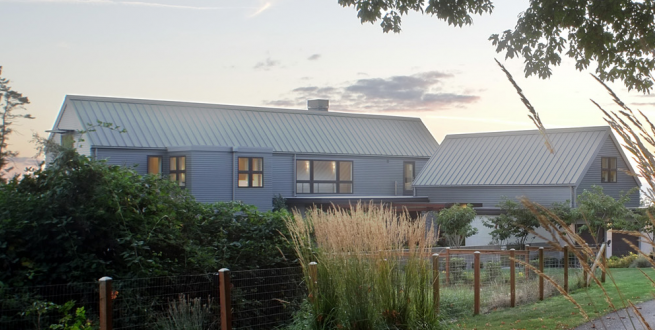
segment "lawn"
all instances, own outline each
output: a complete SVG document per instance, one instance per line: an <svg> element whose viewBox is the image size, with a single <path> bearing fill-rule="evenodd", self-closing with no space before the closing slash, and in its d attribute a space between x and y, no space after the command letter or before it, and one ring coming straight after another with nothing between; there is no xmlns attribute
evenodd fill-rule
<svg viewBox="0 0 655 330"><path fill-rule="evenodd" d="M519 306L515 308L507 308L486 314L461 318L455 324L455 329L569 329L586 322L574 305L563 296L555 296L540 302ZM611 273L619 290L613 285L609 275L605 287L613 303L620 309L624 306L621 296L635 303L641 302L655 298L655 290L649 280L637 269L627 268L625 269L612 269ZM583 307L591 319L612 311L608 305L605 296L599 287L594 285L587 289L578 289L572 292L571 296ZM649 269L645 271L651 278L655 278L655 271Z"/></svg>

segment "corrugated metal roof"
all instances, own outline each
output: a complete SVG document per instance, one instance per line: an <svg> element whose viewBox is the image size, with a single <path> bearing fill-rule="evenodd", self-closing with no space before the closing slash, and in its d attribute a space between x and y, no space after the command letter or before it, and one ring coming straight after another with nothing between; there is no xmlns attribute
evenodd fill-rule
<svg viewBox="0 0 655 330"><path fill-rule="evenodd" d="M544 144L544 138L538 130L472 134L448 135L414 181L414 186L473 186L496 185L575 185L585 172L587 166L592 160L606 138L611 135L610 128L605 126L546 130L555 151L552 155Z"/></svg>
<svg viewBox="0 0 655 330"><path fill-rule="evenodd" d="M88 123L108 122L126 129L126 134L102 128L88 133L87 140L95 147L154 148L193 146L260 147L271 148L275 152L322 154L379 155L429 157L439 145L419 118L341 113L335 112L248 107L225 105L80 96L67 96L63 108L73 107L84 126Z"/></svg>

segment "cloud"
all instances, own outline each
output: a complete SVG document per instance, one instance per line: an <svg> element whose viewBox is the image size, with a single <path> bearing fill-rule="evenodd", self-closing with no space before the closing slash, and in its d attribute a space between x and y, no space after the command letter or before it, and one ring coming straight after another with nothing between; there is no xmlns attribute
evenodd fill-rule
<svg viewBox="0 0 655 330"><path fill-rule="evenodd" d="M313 61L317 60L321 58L321 54L314 54L310 56L306 60Z"/></svg>
<svg viewBox="0 0 655 330"><path fill-rule="evenodd" d="M269 101L267 104L303 107L307 99L330 99L332 109L349 111L429 111L457 107L463 107L467 104L477 102L480 97L469 92L446 90L444 82L455 77L451 74L435 71L430 71L409 75L402 75L383 78L375 78L359 79L353 82L344 82L340 87L326 86L302 86L295 88L288 93L287 97L279 100Z"/></svg>
<svg viewBox="0 0 655 330"><path fill-rule="evenodd" d="M633 102L635 103L630 103L631 105L640 106L655 106L655 102Z"/></svg>
<svg viewBox="0 0 655 330"><path fill-rule="evenodd" d="M197 10L213 10L236 9L251 9L254 7L227 7L223 6L219 7L207 6L195 6L183 4L169 4L156 2L142 1L124 1L102 0L0 0L0 3L5 2L36 3L65 4L97 5L116 5L133 6L150 7L174 9Z"/></svg>
<svg viewBox="0 0 655 330"><path fill-rule="evenodd" d="M280 65L280 62L276 60L273 60L269 57L263 61L259 62L253 67L254 69L263 70L268 70L272 68Z"/></svg>

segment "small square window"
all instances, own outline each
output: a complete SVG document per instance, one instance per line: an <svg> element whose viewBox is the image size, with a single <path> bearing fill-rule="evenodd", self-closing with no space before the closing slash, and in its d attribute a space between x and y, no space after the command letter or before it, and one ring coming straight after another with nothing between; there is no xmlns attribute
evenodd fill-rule
<svg viewBox="0 0 655 330"><path fill-rule="evenodd" d="M617 183L617 157L601 157L601 183Z"/></svg>
<svg viewBox="0 0 655 330"><path fill-rule="evenodd" d="M264 184L263 158L259 157L238 157L238 187L243 188L262 188Z"/></svg>
<svg viewBox="0 0 655 330"><path fill-rule="evenodd" d="M147 173L150 174L161 175L162 171L162 157L160 156L148 156L147 161Z"/></svg>

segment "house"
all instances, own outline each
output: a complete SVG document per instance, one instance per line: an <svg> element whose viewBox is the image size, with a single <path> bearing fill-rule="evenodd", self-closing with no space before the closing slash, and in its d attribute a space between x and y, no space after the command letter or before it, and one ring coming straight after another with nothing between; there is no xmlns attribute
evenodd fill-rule
<svg viewBox="0 0 655 330"><path fill-rule="evenodd" d="M411 182L439 145L419 118L343 113L328 111L328 100L310 100L308 110L295 110L227 105L68 95L65 99L49 139L75 148L82 154L105 160L110 164L136 166L136 171L166 176L191 192L197 200L204 202L237 201L255 205L261 210L271 210L273 198L279 194L290 204L303 209L306 205L335 203L348 204L361 200L411 205L428 202L427 197L416 197ZM100 127L88 129L108 122L121 128L117 130Z"/></svg>
<svg viewBox="0 0 655 330"><path fill-rule="evenodd" d="M544 144L544 136L537 130L448 135L415 180L414 185L417 195L428 196L431 202L447 203L465 200L482 204L478 211L478 217L473 224L480 233L467 239L467 245L487 245L491 242L490 229L481 225L484 219L500 214L497 204L506 198L515 200L523 196L533 201L547 206L555 202L568 202L572 207L576 207L576 197L584 191L594 185L603 187L604 193L618 199L620 194L640 185L638 178L626 174L626 170L634 172L627 158L608 126L556 129L545 131L555 151L553 155ZM614 251L627 250L625 243L614 233ZM638 191L631 198L628 207L639 207L640 200ZM627 237L637 243L633 237Z"/></svg>

